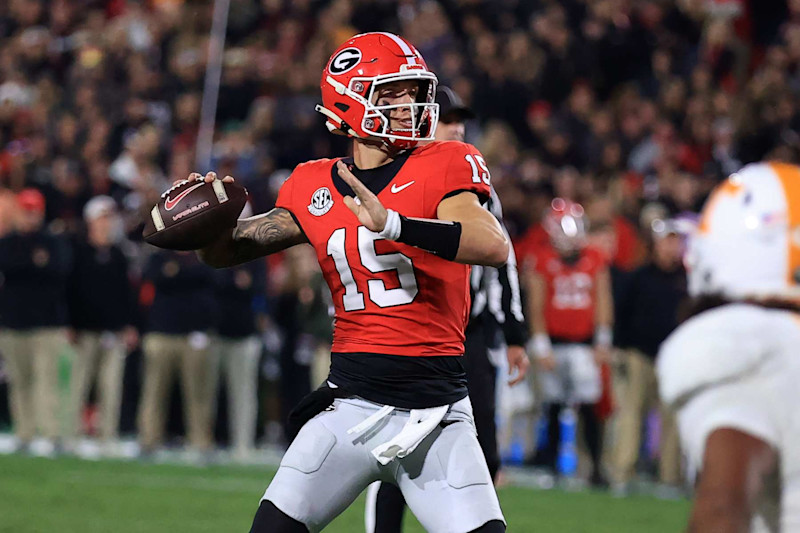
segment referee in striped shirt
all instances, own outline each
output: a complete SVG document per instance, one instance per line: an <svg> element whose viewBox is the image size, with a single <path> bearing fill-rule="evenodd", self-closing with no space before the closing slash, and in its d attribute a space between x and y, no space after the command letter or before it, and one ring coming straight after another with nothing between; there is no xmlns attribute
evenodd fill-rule
<svg viewBox="0 0 800 533"><path fill-rule="evenodd" d="M471 289L472 305L466 331L464 364L479 442L485 456L491 476L495 479L500 463L497 446L495 416L495 396L496 368L490 355L506 345L509 368L514 368L516 362L521 361L524 369L528 364L524 347L527 339L526 323L523 315L515 252L511 246L507 263L500 269L475 265L471 269ZM393 484L377 482L368 487L365 520L367 533L401 533L405 505L401 491ZM435 136L437 140L464 141L465 121L474 118L474 114L449 87L439 86L436 96L440 117ZM483 205L502 223L502 208L497 194L492 187L490 197ZM524 378L524 374L510 377L509 384L514 384Z"/></svg>

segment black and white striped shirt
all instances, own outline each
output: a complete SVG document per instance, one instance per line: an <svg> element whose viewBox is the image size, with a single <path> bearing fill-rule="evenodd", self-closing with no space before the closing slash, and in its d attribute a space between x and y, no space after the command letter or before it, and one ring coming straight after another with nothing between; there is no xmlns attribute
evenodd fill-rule
<svg viewBox="0 0 800 533"><path fill-rule="evenodd" d="M486 338L492 348L500 344L501 332L507 345L524 345L527 339L527 330L523 312L516 258L513 247L510 247L508 261L503 267L496 268L477 265L472 266L470 283L471 287L472 305L468 330L478 322L486 328ZM502 206L494 188L491 188L491 197L482 205L500 221L502 230L510 241L509 235L502 223Z"/></svg>

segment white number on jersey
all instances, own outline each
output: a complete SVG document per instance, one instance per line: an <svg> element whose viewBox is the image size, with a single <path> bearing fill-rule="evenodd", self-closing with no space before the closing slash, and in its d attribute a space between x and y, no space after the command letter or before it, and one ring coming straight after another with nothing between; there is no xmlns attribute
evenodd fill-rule
<svg viewBox="0 0 800 533"><path fill-rule="evenodd" d="M327 254L332 257L341 282L345 289L343 300L343 304L346 311L364 310L365 306L363 294L358 292L353 275L347 260L345 253L345 240L346 232L345 228L339 228L333 232L328 241L327 246Z"/></svg>
<svg viewBox="0 0 800 533"><path fill-rule="evenodd" d="M470 165L472 170L472 179L473 183L480 183L482 180L486 185L490 185L490 174L484 158L479 155L468 154L464 157Z"/></svg>
<svg viewBox="0 0 800 533"><path fill-rule="evenodd" d="M554 281L553 307L557 309L584 309L590 306L592 301L590 292L593 284L592 279L588 274L581 272L577 272L567 275L557 276Z"/></svg>
<svg viewBox="0 0 800 533"><path fill-rule="evenodd" d="M382 308L408 304L414 300L418 292L418 286L411 259L407 256L399 252L383 254L376 254L375 242L381 239L379 235L360 225L357 230L359 260L366 269L373 273L396 270L400 286L392 289L387 289L384 280L375 278L367 280L367 288L370 300ZM366 309L363 293L358 290L345 250L346 228L339 228L332 233L327 244L327 254L332 257L341 282L345 290L343 297L343 304L345 311L356 311Z"/></svg>

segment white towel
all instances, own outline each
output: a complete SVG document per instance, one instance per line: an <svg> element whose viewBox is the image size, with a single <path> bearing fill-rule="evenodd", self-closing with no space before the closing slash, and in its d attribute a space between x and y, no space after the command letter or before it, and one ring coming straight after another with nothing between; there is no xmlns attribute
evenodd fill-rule
<svg viewBox="0 0 800 533"><path fill-rule="evenodd" d="M449 409L449 405L423 409L415 409L410 411L409 419L399 433L389 441L376 447L371 452L382 465L386 465L396 458L402 458L412 453L425 437L429 435L441 421Z"/></svg>

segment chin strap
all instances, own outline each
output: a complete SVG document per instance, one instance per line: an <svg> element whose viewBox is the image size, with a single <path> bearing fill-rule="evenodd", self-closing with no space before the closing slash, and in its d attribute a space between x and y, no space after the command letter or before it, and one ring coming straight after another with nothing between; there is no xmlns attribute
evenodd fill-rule
<svg viewBox="0 0 800 533"><path fill-rule="evenodd" d="M355 131L351 128L337 115L328 109L319 104L314 107L316 111L324 115L329 120L325 122L326 127L331 133L338 134L349 135L354 137L358 137ZM338 126L334 125L330 121L335 122Z"/></svg>
<svg viewBox="0 0 800 533"><path fill-rule="evenodd" d="M319 104L317 104L314 109L329 119L325 123L326 128L333 134L344 135L366 140L377 142L392 148L397 148L389 142L392 139L371 136L367 137L360 136L345 122L337 115L328 109ZM338 126L331 123L331 121L335 122Z"/></svg>

